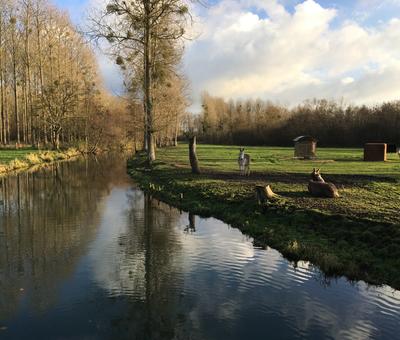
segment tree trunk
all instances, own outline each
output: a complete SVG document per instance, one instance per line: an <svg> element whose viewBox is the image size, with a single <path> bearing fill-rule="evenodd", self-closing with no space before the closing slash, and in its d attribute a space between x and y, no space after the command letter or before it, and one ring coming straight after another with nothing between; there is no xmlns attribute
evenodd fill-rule
<svg viewBox="0 0 400 340"><path fill-rule="evenodd" d="M12 55L13 61L13 84L14 104L14 110L16 127L17 139L18 148L19 147L20 141L20 120L18 107L18 103L17 82L17 74L16 69L17 67L16 62L17 64L16 57L16 50L14 45L13 48L13 57ZM15 44L15 42L12 43Z"/></svg>
<svg viewBox="0 0 400 340"><path fill-rule="evenodd" d="M178 146L178 141L179 125L179 119L178 114L176 114L175 121L174 133L173 146L176 147Z"/></svg>
<svg viewBox="0 0 400 340"><path fill-rule="evenodd" d="M5 104L4 86L3 69L3 62L2 64L3 59L3 55L1 55L0 58L0 89L1 95L0 93L1 101L1 114L0 112L1 118L1 128L2 134L1 132L2 137L2 141L1 141L4 145L7 144L6 120L5 111L6 111Z"/></svg>
<svg viewBox="0 0 400 340"><path fill-rule="evenodd" d="M54 128L54 130L52 132L52 139L53 149L58 150L60 150L60 137L61 129L59 128Z"/></svg>
<svg viewBox="0 0 400 340"><path fill-rule="evenodd" d="M178 146L178 130L176 130L174 136L172 144L175 148L176 147Z"/></svg>
<svg viewBox="0 0 400 340"><path fill-rule="evenodd" d="M197 174L201 174L196 153L196 137L194 136L189 139L189 158L192 171L192 173Z"/></svg>
<svg viewBox="0 0 400 340"><path fill-rule="evenodd" d="M6 137L7 143L10 143L11 138L10 127L10 111L8 107L8 98L7 100L8 94L7 87L5 87L5 91L4 104L6 112L5 113L5 117L6 133Z"/></svg>
<svg viewBox="0 0 400 340"><path fill-rule="evenodd" d="M147 160L149 166L155 159L155 153L153 121L153 106L151 90L152 85L151 72L151 67L150 52L151 43L150 39L151 35L150 28L150 5L149 1L145 1L145 16L144 49L144 87L145 103L146 127L147 149Z"/></svg>
<svg viewBox="0 0 400 340"><path fill-rule="evenodd" d="M0 143L5 144L5 124L4 109L3 88L3 49L0 45L0 96L1 104L0 102L1 107L0 116ZM2 18L0 15L0 44L3 40L3 25Z"/></svg>

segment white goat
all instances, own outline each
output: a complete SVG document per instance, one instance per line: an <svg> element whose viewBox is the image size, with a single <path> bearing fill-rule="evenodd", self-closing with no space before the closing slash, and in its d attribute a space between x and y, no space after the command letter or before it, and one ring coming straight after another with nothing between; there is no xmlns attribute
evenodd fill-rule
<svg viewBox="0 0 400 340"><path fill-rule="evenodd" d="M245 154L244 152L244 148L240 148L240 151L238 159L239 169L241 175L250 175L250 165L251 159L249 154Z"/></svg>

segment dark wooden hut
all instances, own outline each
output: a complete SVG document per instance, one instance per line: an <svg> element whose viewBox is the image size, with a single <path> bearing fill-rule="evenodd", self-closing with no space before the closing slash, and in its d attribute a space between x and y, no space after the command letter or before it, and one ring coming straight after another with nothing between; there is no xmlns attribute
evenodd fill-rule
<svg viewBox="0 0 400 340"><path fill-rule="evenodd" d="M387 144L385 143L366 143L364 146L364 161L386 161L387 159Z"/></svg>
<svg viewBox="0 0 400 340"><path fill-rule="evenodd" d="M294 158L308 159L311 159L316 157L316 149L317 141L314 137L308 136L297 136L293 141L295 144Z"/></svg>

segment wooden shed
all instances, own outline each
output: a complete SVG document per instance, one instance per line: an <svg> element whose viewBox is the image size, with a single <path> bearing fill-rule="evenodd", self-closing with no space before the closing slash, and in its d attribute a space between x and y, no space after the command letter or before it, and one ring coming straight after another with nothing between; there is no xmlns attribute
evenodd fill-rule
<svg viewBox="0 0 400 340"><path fill-rule="evenodd" d="M293 141L295 144L294 158L308 159L311 159L316 157L316 150L317 140L314 138L310 136L297 136Z"/></svg>
<svg viewBox="0 0 400 340"><path fill-rule="evenodd" d="M364 146L364 161L386 161L387 159L387 144L383 143L366 143Z"/></svg>

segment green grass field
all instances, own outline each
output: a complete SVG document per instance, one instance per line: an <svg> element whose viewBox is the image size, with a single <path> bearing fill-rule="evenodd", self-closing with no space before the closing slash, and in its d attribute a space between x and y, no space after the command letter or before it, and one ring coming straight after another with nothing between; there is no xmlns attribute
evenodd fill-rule
<svg viewBox="0 0 400 340"><path fill-rule="evenodd" d="M376 176L388 176L400 178L400 157L396 154L388 154L388 162L363 162L363 149L318 148L317 153L317 160L297 160L293 159L293 148L285 147L246 147L245 152L250 154L252 162L250 170L259 172L310 173L313 167L321 168L323 174L367 175ZM197 153L201 166L221 171L238 171L237 159L239 151L239 146L229 146L203 145L199 144L197 147ZM159 160L170 163L178 163L187 164L188 158L187 151L188 147L185 143L175 148L166 148L158 150L157 156Z"/></svg>
<svg viewBox="0 0 400 340"><path fill-rule="evenodd" d="M231 146L198 145L197 152L201 168L207 173L214 174L226 175L225 178L230 181L230 187L237 186L250 195L256 184L270 184L275 192L290 200L292 204L304 209L318 209L325 212L382 221L397 222L400 218L400 159L397 154L388 154L388 162L364 162L362 149L349 149L319 148L316 160L298 160L293 158L293 149L278 147L246 147L246 153L250 154L252 160L251 169L252 173L248 178L238 177L238 167L237 160L239 147ZM320 168L325 180L333 182L339 189L341 197L335 200L311 197L306 190L311 171L315 167ZM157 158L167 166L182 167L188 167L187 145L182 145L176 148L159 149Z"/></svg>
<svg viewBox="0 0 400 340"><path fill-rule="evenodd" d="M345 275L350 278L380 284L384 283L400 288L400 160L396 154L390 154L387 162L364 162L362 149L319 149L315 160L294 160L292 148L262 147L249 147L245 149L252 157L251 174L248 178L239 175L237 161L239 147L231 146L197 145L197 152L202 173L198 175L191 174L188 158L188 145L157 150L157 161L153 164L152 171L145 171L142 155L129 162L129 172L142 188L168 203L201 215L217 217L238 228L255 239L255 243L262 246L270 245L292 260L309 260L320 267L328 275ZM313 167L320 168L325 180L332 182L339 188L340 198L333 199L312 197L308 192L307 187ZM271 185L274 192L280 195L279 199L266 207L260 207L255 198L255 185Z"/></svg>
<svg viewBox="0 0 400 340"><path fill-rule="evenodd" d="M15 149L0 149L0 164L7 164L16 159L24 159L28 154L37 152L39 151L33 148L22 148L17 150Z"/></svg>
<svg viewBox="0 0 400 340"><path fill-rule="evenodd" d="M39 150L32 148L22 148L17 150L8 148L9 149L0 149L0 176L6 176L12 172L19 171L24 171L39 166L58 161L70 159L80 155L81 154L78 149L72 148L61 151Z"/></svg>

